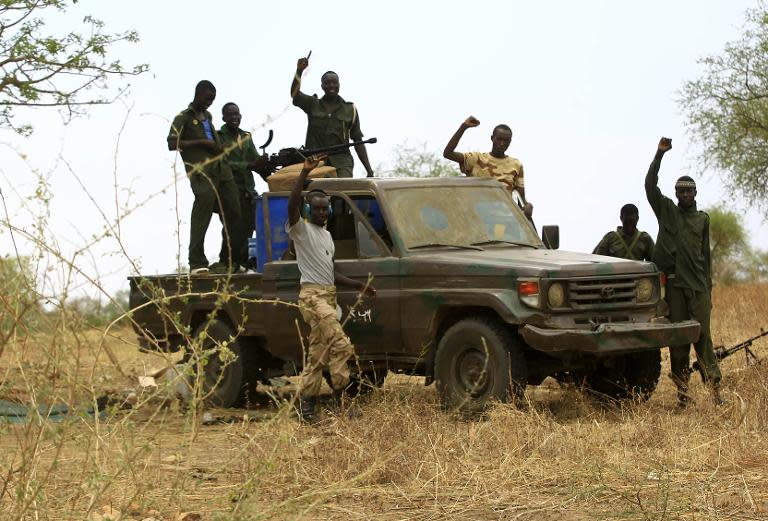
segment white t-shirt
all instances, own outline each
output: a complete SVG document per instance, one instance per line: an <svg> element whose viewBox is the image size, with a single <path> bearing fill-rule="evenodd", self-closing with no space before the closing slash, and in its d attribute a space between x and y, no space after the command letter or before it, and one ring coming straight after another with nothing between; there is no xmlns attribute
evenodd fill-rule
<svg viewBox="0 0 768 521"><path fill-rule="evenodd" d="M294 242L298 267L301 274L300 284L308 283L329 286L335 285L334 264L335 247L330 233L325 228L306 222L301 218L292 226L286 221L286 231Z"/></svg>

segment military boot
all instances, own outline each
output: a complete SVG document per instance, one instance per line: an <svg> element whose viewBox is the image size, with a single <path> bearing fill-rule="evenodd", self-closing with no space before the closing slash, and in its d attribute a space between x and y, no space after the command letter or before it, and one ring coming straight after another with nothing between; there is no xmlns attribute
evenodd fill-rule
<svg viewBox="0 0 768 521"><path fill-rule="evenodd" d="M721 390L721 386L720 382L717 382L712 385L712 395L715 406L720 407L727 405L727 401L722 397Z"/></svg>
<svg viewBox="0 0 768 521"><path fill-rule="evenodd" d="M678 397L677 407L681 409L687 408L691 404L692 400L689 391L689 374L687 373L681 376L670 373L669 376L673 381L677 388L677 399Z"/></svg>
<svg viewBox="0 0 768 521"><path fill-rule="evenodd" d="M313 424L317 422L317 417L315 413L315 409L316 401L315 397L303 396L299 398L299 416L300 420L304 422L309 424Z"/></svg>

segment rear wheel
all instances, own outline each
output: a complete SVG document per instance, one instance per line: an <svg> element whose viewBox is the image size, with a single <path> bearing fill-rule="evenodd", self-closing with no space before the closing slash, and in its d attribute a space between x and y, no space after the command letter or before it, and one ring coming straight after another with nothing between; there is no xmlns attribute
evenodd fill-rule
<svg viewBox="0 0 768 521"><path fill-rule="evenodd" d="M200 354L203 366L201 382L203 395L208 403L214 406L226 408L234 406L239 398L243 384L243 359L240 346L234 337L231 327L223 321L216 319L200 325L195 332L195 338L200 340Z"/></svg>
<svg viewBox="0 0 768 521"><path fill-rule="evenodd" d="M522 398L527 379L527 368L522 347L504 325L495 320L483 316L461 320L448 329L440 340L435 360L435 379L442 404L445 408L466 411L481 411L492 399L505 402L512 398Z"/></svg>
<svg viewBox="0 0 768 521"><path fill-rule="evenodd" d="M585 382L587 388L595 394L615 400L636 399L643 401L649 398L657 386L661 371L661 350L654 350L617 356L605 361L593 372L586 377Z"/></svg>

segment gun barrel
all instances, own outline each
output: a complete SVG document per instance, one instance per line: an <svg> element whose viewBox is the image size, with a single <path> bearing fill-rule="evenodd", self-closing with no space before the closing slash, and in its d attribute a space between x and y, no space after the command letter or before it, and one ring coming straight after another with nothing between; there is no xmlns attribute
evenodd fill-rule
<svg viewBox="0 0 768 521"><path fill-rule="evenodd" d="M373 137L366 140L344 143L323 147L319 147L311 149L302 149L304 148L297 149L298 152L305 156L324 153L332 153L345 150L352 147L360 145L377 143L377 138Z"/></svg>

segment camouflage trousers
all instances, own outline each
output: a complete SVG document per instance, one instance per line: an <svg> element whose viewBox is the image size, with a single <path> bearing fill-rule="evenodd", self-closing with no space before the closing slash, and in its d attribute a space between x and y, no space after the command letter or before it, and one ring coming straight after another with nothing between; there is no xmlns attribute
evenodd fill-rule
<svg viewBox="0 0 768 521"><path fill-rule="evenodd" d="M721 379L721 372L714 351L710 328L711 300L708 292L697 292L686 288L676 287L671 280L667 286L667 299L670 309L670 321L678 322L692 318L701 324L701 331L699 339L695 342L694 347L699 362L703 368L707 382L717 384ZM671 370L673 378L683 381L687 381L690 363L690 345L669 346Z"/></svg>
<svg viewBox="0 0 768 521"><path fill-rule="evenodd" d="M334 286L323 286L311 284L302 284L299 296L299 308L303 319L310 326L308 360L302 375L301 394L305 396L318 396L321 387L323 376L323 369L327 367L330 373L331 383L334 390L344 389L349 384L350 372L347 362L354 355L354 347L342 328L337 316L336 305L336 291Z"/></svg>

